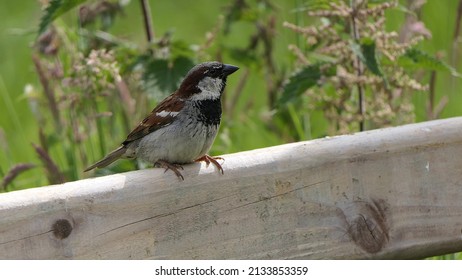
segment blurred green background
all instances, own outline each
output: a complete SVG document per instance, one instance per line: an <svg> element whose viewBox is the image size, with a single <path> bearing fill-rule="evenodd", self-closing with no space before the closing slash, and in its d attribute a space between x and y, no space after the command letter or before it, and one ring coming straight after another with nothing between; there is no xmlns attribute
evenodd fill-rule
<svg viewBox="0 0 462 280"><path fill-rule="evenodd" d="M10 1L2 0L0 4L0 15L2 19L0 27L0 143L2 152L0 156L0 168L3 175L16 163L29 162L40 164L31 145L38 142L37 123L32 113L30 104L24 94L26 85L30 85L39 90L41 89L32 61L32 44L36 37L36 32L42 12L40 3L35 1ZM234 115L232 120L225 118L226 128L232 130L231 135L239 135L231 139L218 138L212 154L232 152L280 144L291 140L263 127L259 120L268 112L264 83L264 71L257 69L251 69L248 79L235 111L245 113L245 117ZM177 0L175 1L150 1L154 31L158 37L169 30L173 31L173 36L192 44L202 44L205 34L213 29L224 9L232 1L195 1ZM460 58L453 49L460 49L460 41L454 39L458 0L443 0L426 2L421 12L421 18L432 34L432 38L419 43L419 47L431 54L439 53L446 62L461 72ZM289 73L294 70L293 63L294 57L287 49L287 45L295 43L298 37L291 31L281 26L283 21L302 23L310 21L302 17L293 10L304 2L296 1L273 1L277 8L276 35L274 57L277 66ZM125 39L146 46L140 6L138 1L132 1L125 7L123 16L117 18L110 32ZM462 109L461 79L453 77L447 73L436 74L435 92L437 101L446 95L450 100L439 117L444 118L461 115ZM244 46L253 26L243 21L233 25L231 34L223 42L232 46ZM20 175L14 185L14 189L18 189L47 184L38 167ZM425 105L428 99L427 93L416 93L413 97L417 122L427 120ZM387 26L389 30L399 30L404 21L405 13L396 9L387 13ZM326 135L315 131L325 131L316 126L325 126L324 121L314 112L311 117L311 132L305 138L320 137ZM61 24L70 26L77 25L77 8L66 14ZM229 81L228 92L233 91L237 84L239 76L233 77ZM225 57L226 62L244 67L230 57ZM424 82L428 81L430 73L426 73L421 78ZM223 141L232 141L232 145L223 145ZM152 107L156 104L153 100Z"/></svg>

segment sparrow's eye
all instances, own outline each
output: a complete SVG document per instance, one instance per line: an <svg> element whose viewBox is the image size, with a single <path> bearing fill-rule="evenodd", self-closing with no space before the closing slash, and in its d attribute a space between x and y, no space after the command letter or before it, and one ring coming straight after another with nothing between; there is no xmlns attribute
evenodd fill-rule
<svg viewBox="0 0 462 280"><path fill-rule="evenodd" d="M217 71L217 69L213 68L212 68L208 71L208 75L212 76L216 75Z"/></svg>
<svg viewBox="0 0 462 280"><path fill-rule="evenodd" d="M208 76L212 77L216 77L220 76L222 68L221 66L212 66L211 68L210 66L206 73Z"/></svg>

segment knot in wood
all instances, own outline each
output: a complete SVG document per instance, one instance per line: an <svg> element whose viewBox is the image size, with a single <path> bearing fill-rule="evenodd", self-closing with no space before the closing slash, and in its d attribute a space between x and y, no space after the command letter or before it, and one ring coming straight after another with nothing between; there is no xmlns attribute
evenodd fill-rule
<svg viewBox="0 0 462 280"><path fill-rule="evenodd" d="M385 210L387 209L383 200L373 200L372 203L363 201L358 201L354 202L353 207L348 207L348 213L344 212L347 218L348 228L348 232L353 241L364 250L369 253L377 253L388 243L389 237L389 229L386 220Z"/></svg>
<svg viewBox="0 0 462 280"><path fill-rule="evenodd" d="M66 219L60 219L56 221L55 221L53 225L52 226L52 231L54 235L57 239L64 239L68 237L71 233L73 229L72 225L70 221Z"/></svg>

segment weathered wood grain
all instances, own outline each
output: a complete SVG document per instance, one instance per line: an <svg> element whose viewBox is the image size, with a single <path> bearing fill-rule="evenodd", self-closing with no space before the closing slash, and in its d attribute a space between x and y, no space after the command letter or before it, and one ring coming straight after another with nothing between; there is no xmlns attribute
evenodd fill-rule
<svg viewBox="0 0 462 280"><path fill-rule="evenodd" d="M199 164L184 166L185 181L180 182L172 172L165 173L160 169L150 169L79 181L59 185L0 194L0 258L5 259L346 259L419 258L462 250L462 117L405 126L273 147L234 154L225 155L224 175L220 175L214 168Z"/></svg>

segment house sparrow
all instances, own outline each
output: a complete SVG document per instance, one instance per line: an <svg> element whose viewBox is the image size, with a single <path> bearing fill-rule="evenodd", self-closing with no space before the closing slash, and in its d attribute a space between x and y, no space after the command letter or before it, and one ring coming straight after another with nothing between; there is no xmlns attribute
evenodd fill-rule
<svg viewBox="0 0 462 280"><path fill-rule="evenodd" d="M93 169L105 167L120 158L139 158L160 167L172 170L180 179L185 180L178 169L183 169L180 165L200 161L205 161L208 168L210 163L216 166L223 175L223 169L216 159L222 159L217 157L213 158L207 154L213 143L218 131L222 112L220 99L226 84L227 76L237 71L238 67L217 62L207 62L196 65L189 71L178 89L172 94L159 103L147 117L130 133L120 147L110 153L106 157L87 168L85 172Z"/></svg>

